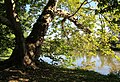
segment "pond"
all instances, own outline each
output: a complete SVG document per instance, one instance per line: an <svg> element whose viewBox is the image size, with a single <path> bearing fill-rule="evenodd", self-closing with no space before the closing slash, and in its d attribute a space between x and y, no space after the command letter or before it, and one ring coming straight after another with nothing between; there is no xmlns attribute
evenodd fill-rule
<svg viewBox="0 0 120 82"><path fill-rule="evenodd" d="M104 56L97 54L99 55L93 56L88 56L84 55L84 56L75 57L75 59L76 60L72 61L72 64L67 66L67 68L73 68L71 69L75 68L80 69L92 70L96 72L100 73L104 75L110 74L111 73L115 73L119 72L120 68L120 60L118 60L114 57L106 55L106 57L104 54ZM43 57L45 56L39 58L41 58L41 59L49 63L50 64L54 64L64 66L66 65L65 62L61 61L63 62L59 61L54 61L48 57ZM57 58L66 59L66 56L62 55L61 55ZM115 54L120 57L120 51L115 51Z"/></svg>

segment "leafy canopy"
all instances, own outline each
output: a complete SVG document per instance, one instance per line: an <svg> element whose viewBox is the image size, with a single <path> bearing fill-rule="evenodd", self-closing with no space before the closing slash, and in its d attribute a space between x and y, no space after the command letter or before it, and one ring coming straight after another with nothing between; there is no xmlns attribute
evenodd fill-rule
<svg viewBox="0 0 120 82"><path fill-rule="evenodd" d="M78 20L78 22L82 24L85 28L89 28L90 29L92 33L89 33L83 29L81 29L74 24L74 23L67 19L63 22L64 18L57 15L50 25L46 35L44 43L42 47L42 55L52 56L53 55L67 55L65 56L77 55L86 54L91 56L92 55L96 55L98 49L103 55L113 55L114 52L111 49L111 43L114 42L114 43L119 41L118 37L120 30L120 1L118 0L70 0L59 0L57 8L62 9L68 12L72 15L73 13ZM48 0L38 0L40 1L34 0L18 0L20 1L15 0L16 7L16 11L18 15L18 19L20 20L21 26L24 33L24 36L27 37L31 31L32 27L33 24L41 13ZM10 29L6 26L2 24L0 24L1 27L0 30L0 56L7 55L8 55L8 52L11 53L14 47L15 43L14 38L15 38ZM0 2L0 16L2 16L6 17L5 10L4 1L2 0ZM117 47L120 48L119 44Z"/></svg>

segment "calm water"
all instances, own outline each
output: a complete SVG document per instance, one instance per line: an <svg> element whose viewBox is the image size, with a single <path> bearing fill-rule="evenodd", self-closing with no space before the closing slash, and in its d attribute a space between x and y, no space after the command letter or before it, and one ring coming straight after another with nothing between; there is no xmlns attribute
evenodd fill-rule
<svg viewBox="0 0 120 82"><path fill-rule="evenodd" d="M120 61L115 58L111 56L107 56L109 55L105 56L98 55L96 56L89 57L85 56L77 58L76 57L76 61L74 62L77 68L78 67L85 69L92 70L93 70L102 74L106 75L110 73L110 72L114 72L112 73L117 72L120 70ZM119 56L120 58L120 52L115 52L117 56Z"/></svg>
<svg viewBox="0 0 120 82"><path fill-rule="evenodd" d="M119 71L120 69L120 61L115 58L112 57L107 55L108 56L102 56L98 54L97 56L85 56L87 55L82 56L73 58L76 60L71 63L74 65L69 65L66 67L71 68L78 68L82 69L93 70L102 74L106 75L112 72L115 73ZM41 59L49 63L49 64L53 64L62 65L64 66L65 62L58 62L54 61L51 59L47 57L41 57ZM116 53L115 51L116 55L120 57L120 51L116 51ZM58 56L64 59L66 59L66 57L62 55L60 56Z"/></svg>

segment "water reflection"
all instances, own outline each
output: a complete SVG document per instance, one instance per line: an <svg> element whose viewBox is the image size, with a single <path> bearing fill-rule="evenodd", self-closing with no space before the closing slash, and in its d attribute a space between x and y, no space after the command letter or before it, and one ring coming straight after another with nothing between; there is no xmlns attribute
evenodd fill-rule
<svg viewBox="0 0 120 82"><path fill-rule="evenodd" d="M61 66L60 65L64 65L63 60L66 60L66 56L63 55L59 55L59 56L54 57L55 59L52 59L50 57L47 56L46 58L45 56L41 56L41 57L40 56L38 60L40 60L40 63L41 61L47 62L49 64ZM56 60L55 60L56 59Z"/></svg>
<svg viewBox="0 0 120 82"><path fill-rule="evenodd" d="M82 69L93 70L102 74L106 75L112 72L118 72L120 69L120 61L118 60L114 57L110 55L105 55L107 56L103 55L105 56L99 54L96 56L87 56L85 55L78 57L73 58L75 59L75 61L71 63L75 65L70 65L66 67L71 68L78 68ZM55 64L64 66L66 62L63 62L62 60L58 62L59 61L54 61L53 63L53 60L47 57L41 57L42 60L46 61L50 64ZM116 55L120 57L120 51L118 51L114 53L116 54ZM66 57L61 55L60 57L63 57L63 59L66 59Z"/></svg>
<svg viewBox="0 0 120 82"><path fill-rule="evenodd" d="M92 70L93 70L102 74L106 75L112 72L118 72L120 69L120 61L118 60L114 57L110 55L105 55L107 56L103 55L105 56L99 54L96 56L85 56L85 55L82 57L77 57L75 62L74 63L76 67L74 68L78 68L78 67L83 69ZM120 52L115 52L117 56L119 56L120 58Z"/></svg>

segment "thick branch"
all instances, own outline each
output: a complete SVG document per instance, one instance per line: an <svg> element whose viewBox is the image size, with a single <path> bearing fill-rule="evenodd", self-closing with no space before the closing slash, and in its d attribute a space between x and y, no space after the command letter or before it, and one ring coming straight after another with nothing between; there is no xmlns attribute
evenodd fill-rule
<svg viewBox="0 0 120 82"><path fill-rule="evenodd" d="M13 6L13 2L12 4L11 0L5 0L6 11L7 17L11 22L13 26L11 27L15 28L16 23L15 25L16 22L13 14L14 13Z"/></svg>
<svg viewBox="0 0 120 82"><path fill-rule="evenodd" d="M0 16L0 23L1 23L9 27L11 27L11 22L6 18L2 16Z"/></svg>
<svg viewBox="0 0 120 82"><path fill-rule="evenodd" d="M27 54L24 58L25 62L25 66L26 65L32 66L35 70L36 69L36 65L35 65L37 61L33 61L37 59L38 59L38 58L40 54L40 49L44 39L44 37L48 28L50 22L51 22L54 17L55 10L56 8L57 0L49 0L42 13L39 17L36 22L33 26L32 32L30 34L27 38L26 40L27 46Z"/></svg>
<svg viewBox="0 0 120 82"><path fill-rule="evenodd" d="M69 13L69 12L62 10L56 10L55 14L57 15L55 16L60 16L71 21L72 22L76 25L78 29L82 29L84 32L91 33L90 29L86 27L82 24L78 22L78 19L74 16L73 16L70 14ZM71 15L72 17L70 17Z"/></svg>
<svg viewBox="0 0 120 82"><path fill-rule="evenodd" d="M45 35L50 22L51 22L54 17L55 10L56 8L57 0L49 0L42 13L39 17L36 22L33 26L33 30L32 31L27 39L28 43L30 40L31 43L35 43L36 41L41 40L41 37L42 39Z"/></svg>
<svg viewBox="0 0 120 82"><path fill-rule="evenodd" d="M5 0L5 4L6 10L7 18L11 23L10 29L11 29L16 36L19 36L17 35L22 34L22 31L20 27L20 23L17 21L16 20L15 6L15 2L14 4L13 0Z"/></svg>
<svg viewBox="0 0 120 82"><path fill-rule="evenodd" d="M16 41L15 47L12 53L12 54L9 59L5 60L4 62L0 62L0 65L3 65L4 68L11 67L9 66L15 65L19 65L23 63L23 58L25 54L26 51L25 46L25 42L24 38L23 33L20 27L20 23L16 21L15 14L15 9L14 11L15 7L15 4L14 6L12 1L14 0L5 0L4 3L6 7L6 11L7 17L8 20L5 19L5 17L3 21L3 16L1 21L8 24L9 26L8 22L9 19L10 24L9 28L12 30L15 35L15 43ZM3 66L0 66L0 70L2 67Z"/></svg>

